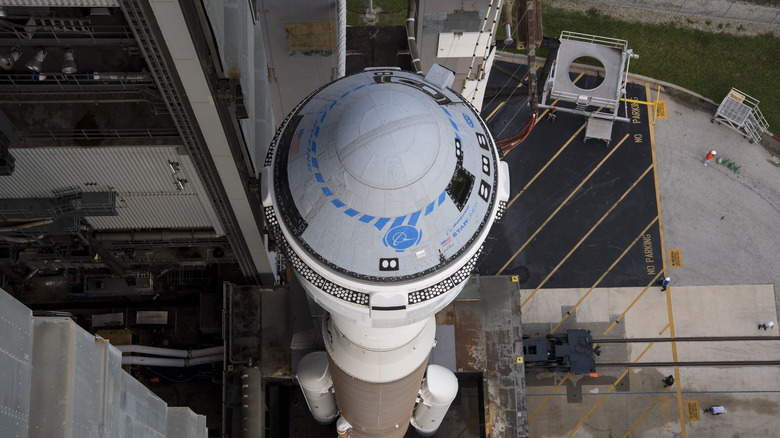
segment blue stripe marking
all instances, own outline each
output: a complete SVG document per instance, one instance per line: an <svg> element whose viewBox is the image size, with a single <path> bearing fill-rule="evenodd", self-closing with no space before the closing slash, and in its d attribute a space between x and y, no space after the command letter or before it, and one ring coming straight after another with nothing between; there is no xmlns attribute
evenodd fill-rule
<svg viewBox="0 0 780 438"><path fill-rule="evenodd" d="M360 213L358 211L351 208L349 208L343 212L350 217L353 217Z"/></svg>
<svg viewBox="0 0 780 438"><path fill-rule="evenodd" d="M458 127L455 122L451 119L450 120L450 121L452 125L455 129L457 131L459 131Z"/></svg>
<svg viewBox="0 0 780 438"><path fill-rule="evenodd" d="M318 169L318 162L317 158L312 157L311 162L312 160L312 167Z"/></svg>
<svg viewBox="0 0 780 438"><path fill-rule="evenodd" d="M317 148L317 144L316 142L312 142L311 145L311 151L314 153L316 153Z"/></svg>
<svg viewBox="0 0 780 438"><path fill-rule="evenodd" d="M399 226L403 224L403 223L406 218L406 216L402 216L400 217L396 217L391 226L391 228L394 228Z"/></svg>
<svg viewBox="0 0 780 438"><path fill-rule="evenodd" d="M326 117L327 113L328 112L323 112L323 113L320 119L320 123L322 123Z"/></svg>
<svg viewBox="0 0 780 438"><path fill-rule="evenodd" d="M365 214L359 218L359 221L366 223L369 223L376 217Z"/></svg>
<svg viewBox="0 0 780 438"><path fill-rule="evenodd" d="M346 204L338 199L335 199L330 202L338 208L340 208L346 205Z"/></svg>
<svg viewBox="0 0 780 438"><path fill-rule="evenodd" d="M321 127L317 126L314 132L314 138L317 138L319 134L320 128Z"/></svg>
<svg viewBox="0 0 780 438"><path fill-rule="evenodd" d="M324 179L320 173L315 173L315 179L320 183L324 183Z"/></svg>
<svg viewBox="0 0 780 438"><path fill-rule="evenodd" d="M413 226L415 226L418 220L421 213L421 210L418 210L411 215L409 220L408 225Z"/></svg>
<svg viewBox="0 0 780 438"><path fill-rule="evenodd" d="M448 111L444 106L440 106L447 115L451 117L451 115Z"/></svg>
<svg viewBox="0 0 780 438"><path fill-rule="evenodd" d="M435 204L436 201L433 201L427 206L425 210L425 214L426 216L430 214L433 211Z"/></svg>
<svg viewBox="0 0 780 438"><path fill-rule="evenodd" d="M321 189L326 196L333 196L333 193L331 191L328 187L322 187Z"/></svg>
<svg viewBox="0 0 780 438"><path fill-rule="evenodd" d="M336 105L338 101L334 101L330 104L329 109L331 109Z"/></svg>
<svg viewBox="0 0 780 438"><path fill-rule="evenodd" d="M342 95L341 95L340 99L342 99L347 96L350 92L351 91L348 91L346 92Z"/></svg>
<svg viewBox="0 0 780 438"><path fill-rule="evenodd" d="M390 218L379 218L375 224L375 227L379 229L380 230L382 230L387 223L388 222L390 221Z"/></svg>
<svg viewBox="0 0 780 438"><path fill-rule="evenodd" d="M446 191L443 191L440 195L438 199L438 204L436 204L440 206L443 203L446 198Z"/></svg>
<svg viewBox="0 0 780 438"><path fill-rule="evenodd" d="M354 91L358 90L364 87L365 85L366 84L362 85L361 85L357 87L352 91Z"/></svg>

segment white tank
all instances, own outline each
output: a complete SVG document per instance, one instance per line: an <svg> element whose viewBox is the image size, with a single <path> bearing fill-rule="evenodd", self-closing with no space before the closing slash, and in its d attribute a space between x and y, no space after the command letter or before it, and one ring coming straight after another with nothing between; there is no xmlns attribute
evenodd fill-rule
<svg viewBox="0 0 780 438"><path fill-rule="evenodd" d="M321 424L329 424L338 416L338 409L333 391L332 392L333 383L329 369L329 364L326 352L319 351L307 354L299 362L296 377L301 387L309 409L316 421Z"/></svg>
<svg viewBox="0 0 780 438"><path fill-rule="evenodd" d="M427 369L420 393L421 402L415 408L411 421L418 434L424 437L430 437L436 433L458 391L458 382L456 377L449 369L432 363Z"/></svg>

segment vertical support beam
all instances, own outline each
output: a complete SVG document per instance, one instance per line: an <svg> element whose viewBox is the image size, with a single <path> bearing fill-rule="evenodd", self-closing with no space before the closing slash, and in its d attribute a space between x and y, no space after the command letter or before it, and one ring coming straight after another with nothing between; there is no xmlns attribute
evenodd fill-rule
<svg viewBox="0 0 780 438"><path fill-rule="evenodd" d="M537 78L536 71L535 50L537 46L537 35L541 37L541 13L539 0L519 0L517 6L518 15L521 28L525 24L526 36L526 40L525 44L528 50L527 60L529 69L529 80L528 85L529 91L529 100L531 115L538 114ZM519 35L518 37L518 48L522 42Z"/></svg>

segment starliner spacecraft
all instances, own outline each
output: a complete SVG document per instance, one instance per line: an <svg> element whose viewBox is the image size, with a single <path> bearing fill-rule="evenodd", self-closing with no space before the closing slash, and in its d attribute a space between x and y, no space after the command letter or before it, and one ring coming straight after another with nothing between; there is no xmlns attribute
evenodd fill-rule
<svg viewBox="0 0 780 438"><path fill-rule="evenodd" d="M390 68L372 69L336 80L311 94L283 121L270 148L261 175L261 193L266 222L312 300L326 311L321 330L326 351L307 354L298 364L297 378L314 418L323 424L337 420L339 436L364 437L402 437L411 423L422 436L434 435L457 392L457 379L450 370L427 362L435 341L435 313L455 299L472 272L492 224L504 210L509 192L509 168L500 160L493 138L475 109L457 93L449 89L455 77L452 72L435 64L425 76Z"/></svg>

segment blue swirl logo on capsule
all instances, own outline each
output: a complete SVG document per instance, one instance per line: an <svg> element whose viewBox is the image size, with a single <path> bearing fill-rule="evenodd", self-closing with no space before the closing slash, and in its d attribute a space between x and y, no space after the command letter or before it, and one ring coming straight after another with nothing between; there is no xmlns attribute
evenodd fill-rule
<svg viewBox="0 0 780 438"><path fill-rule="evenodd" d="M417 244L421 240L422 232L413 226L406 225L402 225L390 229L385 235L383 241L384 245L392 248L396 250L396 252L401 252Z"/></svg>

